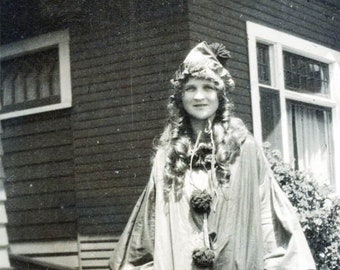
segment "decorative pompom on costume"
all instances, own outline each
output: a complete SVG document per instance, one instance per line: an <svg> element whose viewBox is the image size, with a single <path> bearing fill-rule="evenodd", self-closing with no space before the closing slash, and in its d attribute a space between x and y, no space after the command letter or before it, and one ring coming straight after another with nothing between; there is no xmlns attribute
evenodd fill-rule
<svg viewBox="0 0 340 270"><path fill-rule="evenodd" d="M212 267L214 262L215 256L214 252L211 249L207 248L203 248L199 249L196 249L194 250L192 255L193 261L196 266L200 268L205 268Z"/></svg>
<svg viewBox="0 0 340 270"><path fill-rule="evenodd" d="M227 60L231 58L230 52L229 52L223 44L219 43L211 43L213 44L209 44L210 49L211 49L216 56L216 57L220 62L223 65L225 65Z"/></svg>
<svg viewBox="0 0 340 270"><path fill-rule="evenodd" d="M212 199L212 197L206 190L200 191L202 190L197 190L193 191L190 201L191 206L193 210L197 213L202 214L208 214L210 211Z"/></svg>

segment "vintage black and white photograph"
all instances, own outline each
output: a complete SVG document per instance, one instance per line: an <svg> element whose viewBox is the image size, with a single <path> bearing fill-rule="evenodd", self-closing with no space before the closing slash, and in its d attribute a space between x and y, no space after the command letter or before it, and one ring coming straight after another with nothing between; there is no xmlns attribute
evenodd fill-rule
<svg viewBox="0 0 340 270"><path fill-rule="evenodd" d="M0 270L313 270L340 270L340 0L0 0Z"/></svg>

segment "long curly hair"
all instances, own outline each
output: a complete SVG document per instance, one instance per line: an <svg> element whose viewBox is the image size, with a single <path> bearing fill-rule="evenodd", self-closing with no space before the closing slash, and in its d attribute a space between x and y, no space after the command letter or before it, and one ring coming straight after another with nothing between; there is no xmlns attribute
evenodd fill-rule
<svg viewBox="0 0 340 270"><path fill-rule="evenodd" d="M248 132L241 120L232 117L232 111L233 105L228 97L231 86L224 84L226 83L217 82L200 72L195 75L189 74L182 80L173 85L172 94L170 97L168 105L168 116L167 123L156 147L166 149L166 157L164 175L164 194L166 199L173 187L176 194L180 195L184 184L185 173L190 169L190 162L193 152L195 141L194 134L190 124L190 119L188 114L183 107L182 101L183 87L190 77L212 80L215 84L218 92L219 106L217 110L211 126L206 129L200 140L201 144L209 145L214 144L215 149L216 173L216 177L220 183L225 182L229 180L230 172L229 166L240 153L241 138Z"/></svg>

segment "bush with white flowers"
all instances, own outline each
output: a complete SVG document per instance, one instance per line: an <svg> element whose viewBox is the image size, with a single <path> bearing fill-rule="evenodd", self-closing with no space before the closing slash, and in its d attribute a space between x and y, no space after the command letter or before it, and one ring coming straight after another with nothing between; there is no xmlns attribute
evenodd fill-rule
<svg viewBox="0 0 340 270"><path fill-rule="evenodd" d="M264 150L276 178L282 189L286 194L298 213L301 224L317 265L317 269L322 270L334 270L339 269L340 263L340 197L336 195L329 185L321 185L307 173L295 170L289 165L283 162L280 152L276 150L271 150L269 144L264 144Z"/></svg>

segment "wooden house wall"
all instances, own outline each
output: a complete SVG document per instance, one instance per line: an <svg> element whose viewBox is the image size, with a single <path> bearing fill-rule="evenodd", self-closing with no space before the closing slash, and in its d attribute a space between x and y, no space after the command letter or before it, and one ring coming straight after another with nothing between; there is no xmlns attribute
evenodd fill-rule
<svg viewBox="0 0 340 270"><path fill-rule="evenodd" d="M73 100L73 117L76 193L78 216L78 228L80 235L119 235L124 227L131 212L149 177L154 136L160 135L166 115L166 106L170 85L169 81L189 46L189 37L187 24L184 14L184 8L179 1L158 2L154 1L135 1L127 13L126 23L112 20L101 20L99 29L90 24L81 24L71 29L71 57Z"/></svg>
<svg viewBox="0 0 340 270"><path fill-rule="evenodd" d="M70 111L58 111L27 117L21 117L2 121L3 129L2 139L4 152L3 163L6 175L5 189L8 199L6 205L8 220L8 234L11 244L20 241L71 239L76 239L75 193L74 191L73 160L72 131L70 119Z"/></svg>
<svg viewBox="0 0 340 270"><path fill-rule="evenodd" d="M2 127L0 122L0 269L9 268L10 265L8 253L9 242L8 240L7 229L6 229L8 221L5 207L5 203L7 199L7 197L5 191L4 183L5 181L5 177L2 160L3 158L2 138Z"/></svg>
<svg viewBox="0 0 340 270"><path fill-rule="evenodd" d="M225 0L223 1L214 0L210 1L188 1L188 6L189 26L191 46L202 40L206 40L212 42L223 42L231 52L232 58L229 62L229 68L236 84L236 89L232 95L232 99L235 104L235 114L243 119L249 128L252 129L250 86L246 21L250 21L264 25L323 45L338 50L340 49L339 33L339 16L340 6L338 1L320 1L312 0L308 1L300 0L281 1L261 0L257 1L239 0Z"/></svg>
<svg viewBox="0 0 340 270"><path fill-rule="evenodd" d="M68 0L56 6L52 0L43 5L32 6L23 1L13 5L10 1L6 2L11 14L25 18L12 25L5 22L8 30L3 35L2 44L66 28L70 29L70 50L73 105L71 109L11 119L2 122L4 129L3 139L5 156L4 163L6 174L7 209L9 220L8 232L11 243L36 240L55 241L59 239L76 239L77 235L106 234L119 235L139 195L148 179L154 137L163 129L166 112L166 104L169 93L169 79L189 48L189 36L183 1L173 0L164 2L152 1L91 1L68 5ZM7 22L12 18L6 14Z"/></svg>

